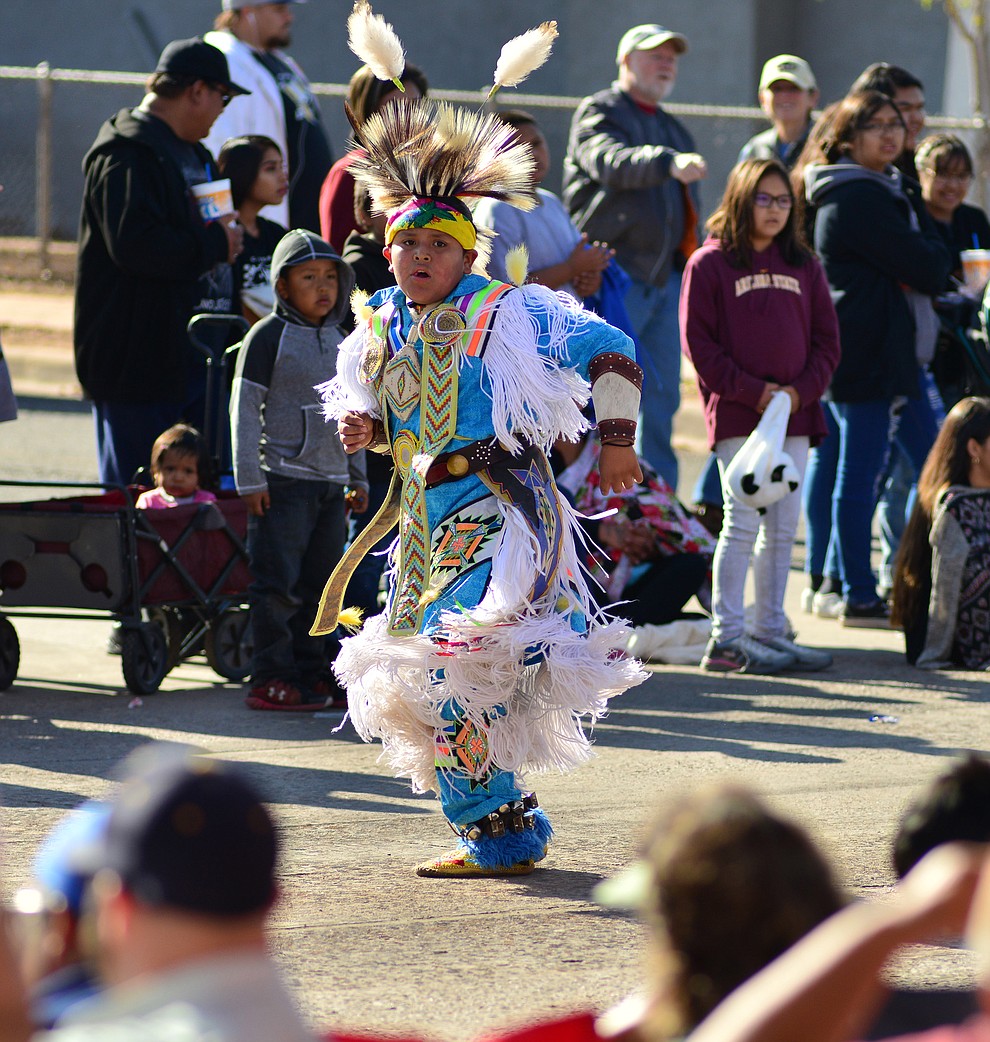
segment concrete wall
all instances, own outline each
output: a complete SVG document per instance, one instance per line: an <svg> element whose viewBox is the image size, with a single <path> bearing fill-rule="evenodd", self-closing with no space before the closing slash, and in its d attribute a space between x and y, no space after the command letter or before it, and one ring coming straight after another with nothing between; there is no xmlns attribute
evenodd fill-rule
<svg viewBox="0 0 990 1042"><path fill-rule="evenodd" d="M913 0L677 0L520 0L376 0L375 9L394 23L412 60L424 68L434 88L479 90L489 82L502 42L544 19L558 19L560 34L553 59L523 86L526 93L582 96L610 83L615 74L615 46L624 29L641 22L660 21L687 34L691 45L671 102L754 105L755 86L761 62L774 53L792 50L807 57L815 68L826 100L839 96L863 66L882 57L915 70L926 83L933 112L941 103L946 32L945 17L936 9L926 12ZM219 0L5 0L0 5L0 64L32 66L45 59L54 66L144 72L151 69L164 43L208 30ZM139 88L60 84L55 87L55 226L59 237L75 234L81 188L80 161L103 118L140 100ZM0 164L0 234L34 233L34 143L37 112L36 85L0 80L0 108L5 148ZM298 9L292 52L314 81L345 83L358 64L346 46L344 26L352 0L314 0ZM704 195L706 210L714 206L738 148L762 123L693 118L688 122L713 170ZM555 160L548 186L557 189L570 113L540 110ZM346 146L346 126L338 100L327 97L322 104L338 154ZM440 17L451 27L470 27L471 33L441 38L433 30L433 19Z"/></svg>

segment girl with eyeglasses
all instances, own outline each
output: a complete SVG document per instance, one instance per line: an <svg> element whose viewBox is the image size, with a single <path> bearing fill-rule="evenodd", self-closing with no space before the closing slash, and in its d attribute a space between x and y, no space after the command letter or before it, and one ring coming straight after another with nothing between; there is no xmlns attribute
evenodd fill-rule
<svg viewBox="0 0 990 1042"><path fill-rule="evenodd" d="M960 332L972 324L980 304L977 287L966 287L961 258L962 250L990 249L990 222L983 210L964 201L972 183L974 170L971 155L965 144L955 135L939 133L926 138L918 146L915 157L925 207L952 258L952 271L945 287L946 295L935 302L945 328L940 333L931 369L946 408L968 394L981 394L987 391L986 383L971 365L966 344L961 339Z"/></svg>
<svg viewBox="0 0 990 1042"><path fill-rule="evenodd" d="M843 601L840 618L843 625L858 627L889 626L887 602L880 597L871 563L871 524L893 443L918 473L937 433L938 415L925 389L929 382L922 369L932 358L938 326L930 298L941 291L949 272L950 259L925 210L915 183L905 180L893 164L904 148L905 128L901 114L888 96L872 90L848 96L837 105L825 134L813 143L803 176L806 201L814 209L814 245L824 267L839 320L842 355L828 390L828 400L839 430L839 453L832 500L832 536ZM828 482L822 481L818 495L828 495Z"/></svg>
<svg viewBox="0 0 990 1042"><path fill-rule="evenodd" d="M990 618L986 609L990 595L990 398L978 397L960 400L949 412L920 475L917 500L900 546L893 591L893 621L905 631L907 660L921 668L934 669L954 666L977 670L990 670Z"/></svg>
<svg viewBox="0 0 990 1042"><path fill-rule="evenodd" d="M709 441L718 458L724 489L724 518L713 562L713 635L701 664L707 671L773 673L783 669L820 669L832 664L829 653L795 643L782 605L801 505L800 493L792 492L762 512L732 497L724 478L726 468L757 425L774 392L782 391L790 398L791 412L784 448L802 476L810 446L827 432L820 400L839 357L838 326L823 271L802 238L794 210L794 197L783 165L773 160L746 160L732 170L720 206L708 221L709 239L687 262L680 302L681 346L697 372ZM757 608L751 631L747 633L743 611L743 591L752 554Z"/></svg>
<svg viewBox="0 0 990 1042"><path fill-rule="evenodd" d="M962 282L960 251L977 248L990 248L990 222L982 209L964 202L975 175L970 151L959 137L948 134L936 134L924 139L917 148L915 156L924 203L952 256L954 276Z"/></svg>

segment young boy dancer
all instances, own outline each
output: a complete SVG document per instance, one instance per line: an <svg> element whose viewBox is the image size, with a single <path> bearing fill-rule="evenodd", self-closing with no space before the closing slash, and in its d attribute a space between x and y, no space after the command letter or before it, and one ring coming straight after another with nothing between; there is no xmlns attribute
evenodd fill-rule
<svg viewBox="0 0 990 1042"><path fill-rule="evenodd" d="M546 455L556 437L574 438L588 426L580 410L592 393L603 443L601 466L603 488L626 489L642 477L633 448L641 378L628 337L538 284L518 287L471 273L478 259L478 232L464 199L488 196L532 206L532 159L527 147L496 119L419 100L375 115L357 131L368 154L352 168L387 217L385 252L399 285L373 295L339 354L337 376L323 388L327 415L336 420L347 452L365 447L393 453L397 473L385 505L338 567L327 586L314 632L330 632L337 624L343 591L356 557L398 522L387 610L346 641L336 664L356 727L364 739L382 738L387 760L419 790L434 790L459 841L455 849L415 869L423 876L488 876L528 874L543 857L553 830L533 795L519 789L517 771L573 768L591 755L580 717L602 715L609 699L646 677L636 664L613 653L623 625L603 618L593 606L574 546L575 517L556 490Z"/></svg>

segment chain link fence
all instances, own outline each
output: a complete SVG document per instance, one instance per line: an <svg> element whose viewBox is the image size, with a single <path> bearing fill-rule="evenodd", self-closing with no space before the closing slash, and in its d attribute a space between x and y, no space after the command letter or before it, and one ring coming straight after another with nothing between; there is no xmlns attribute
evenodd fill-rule
<svg viewBox="0 0 990 1042"><path fill-rule="evenodd" d="M111 71L54 68L45 61L34 67L0 66L0 116L9 138L0 178L0 235L34 236L37 240L39 268L47 270L52 238L72 238L82 182L80 163L102 120L121 107L136 104L135 95L147 78L146 74ZM666 103L664 109L689 122L711 170L710 184L721 185L742 143L767 123L764 114L757 107L678 103ZM582 99L577 97L513 93L505 99L505 104L537 111L554 156L562 158L571 114ZM982 118L963 119L930 115L926 121L929 130L978 131L986 125ZM432 98L471 105L480 104L478 92L430 89ZM338 104L328 122L332 137L339 147L349 134ZM313 83L313 92L322 98L345 98L348 90L347 84Z"/></svg>

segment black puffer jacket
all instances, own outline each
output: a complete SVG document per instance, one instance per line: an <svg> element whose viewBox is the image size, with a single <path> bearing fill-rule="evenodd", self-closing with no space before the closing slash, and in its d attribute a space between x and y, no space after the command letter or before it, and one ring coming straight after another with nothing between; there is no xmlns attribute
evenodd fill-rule
<svg viewBox="0 0 990 1042"><path fill-rule="evenodd" d="M884 401L898 396L917 397L919 391L915 339L915 325L902 284L928 296L941 292L950 271L950 256L919 201L913 206L909 195L918 185L869 170L849 161L828 165L812 165L804 172L808 202L815 208L814 245L825 270L840 326L841 357L827 396L838 402Z"/></svg>
<svg viewBox="0 0 990 1042"><path fill-rule="evenodd" d="M187 148L161 119L135 117L130 110L123 110L104 124L83 162L85 186L80 224L75 307L75 354L78 379L92 399L123 402L181 401L185 390L186 325L199 298L198 283L200 276L227 257L227 237L220 224L203 224L179 165L178 153ZM210 153L199 144L193 146L202 162L212 164Z"/></svg>

